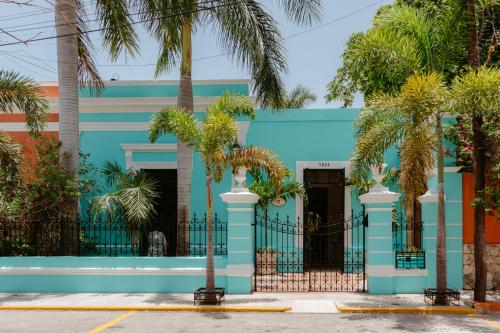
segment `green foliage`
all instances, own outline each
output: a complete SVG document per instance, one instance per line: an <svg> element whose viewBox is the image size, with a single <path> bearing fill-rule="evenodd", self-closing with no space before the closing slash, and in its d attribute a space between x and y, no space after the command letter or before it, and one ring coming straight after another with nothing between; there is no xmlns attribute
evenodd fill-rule
<svg viewBox="0 0 500 333"><path fill-rule="evenodd" d="M316 101L317 96L312 93L309 89L301 85L296 86L287 96L284 104L283 109L303 109L309 104Z"/></svg>
<svg viewBox="0 0 500 333"><path fill-rule="evenodd" d="M230 95L226 93L209 106L205 117L199 124L194 117L175 107L165 109L153 116L150 129L150 141L155 142L161 135L169 133L177 135L179 139L185 142L194 150L199 152L209 175L217 182L222 181L225 169L230 168L234 170L243 167L250 169L257 168L266 172L272 182L277 188L281 187L285 172L281 162L275 156L265 149L257 147L250 147L235 151L230 146L237 141L237 128L235 116L240 115L255 116L255 108L246 97Z"/></svg>
<svg viewBox="0 0 500 333"><path fill-rule="evenodd" d="M362 109L361 113L355 124L357 140L352 161L350 181L357 186L358 190L365 191L373 185L369 180L369 169L370 165L382 163L385 150L399 143L400 145L401 164L399 172L393 174L393 178L398 177L400 186L404 192L403 202L408 213L412 211L414 199L425 192L428 172L434 168L434 152L436 141L433 129L446 95L446 90L442 76L433 73L426 75L415 74L409 77L398 95L380 94L375 94L368 99L366 107Z"/></svg>
<svg viewBox="0 0 500 333"><path fill-rule="evenodd" d="M15 109L19 109L26 114L26 121L29 133L33 135L37 135L39 131L43 129L46 123L45 121L48 110L48 102L41 97L42 93L41 89L35 82L28 78L11 71L5 71L0 69L0 112L14 112Z"/></svg>
<svg viewBox="0 0 500 333"><path fill-rule="evenodd" d="M194 32L211 27L218 38L218 43L231 60L249 69L258 103L263 106L278 108L282 107L286 93L282 77L287 73L287 69L283 38L279 31L277 22L266 10L265 5L258 1L251 0L239 1L235 4L231 4L224 0L211 1L202 5L199 1L189 0L161 1L131 0L130 2L139 13L144 22L145 27L158 42L160 46L160 50L155 75L157 76L170 69L172 65L179 62L182 53L191 52L184 43L183 34L185 28L190 28ZM321 10L320 0L276 0L286 15L292 22L303 25L308 25L318 21L320 16ZM190 67L191 63L187 64L181 61L181 68ZM206 9L197 13L196 9Z"/></svg>
<svg viewBox="0 0 500 333"><path fill-rule="evenodd" d="M154 207L155 201L159 194L156 189L157 185L154 179L146 174L143 170L133 170L131 169L124 171L118 163L107 161L102 169L102 173L111 189L105 194L95 197L91 205L91 211L95 218L104 215L110 221L124 222L130 226L139 225L149 222L150 218L154 216L155 212Z"/></svg>
<svg viewBox="0 0 500 333"><path fill-rule="evenodd" d="M409 76L415 72L423 72L435 71L443 73L448 83L463 67L466 63L466 44L465 23L462 6L455 2L451 1L442 4L434 15L430 15L426 9L404 5L393 5L382 8L374 19L374 26L366 32L353 34L349 40L343 55L343 64L332 81L328 85L329 94L325 97L327 101L340 100L344 102L344 106L349 106L353 103L354 94L359 91L367 98L378 92L397 93Z"/></svg>
<svg viewBox="0 0 500 333"><path fill-rule="evenodd" d="M460 117L460 124L461 128L451 131L452 137L459 144L458 149L458 154L464 158L470 156L474 148L472 144L472 117L479 116L483 119L482 131L485 137L485 148L487 185L481 196L475 198L474 205L484 205L491 212L498 208L500 199L498 190L500 187L499 173L500 167L500 151L498 148L500 144L500 128L498 125L500 121L500 70L496 68L489 68L482 66L476 71L472 70L465 74L455 79L451 90L450 109Z"/></svg>
<svg viewBox="0 0 500 333"><path fill-rule="evenodd" d="M91 193L99 192L94 179L95 167L88 162L88 155L81 154L80 165L80 176L77 180L59 166L59 151L60 143L54 139L41 136L36 143L34 160L24 160L23 172L16 174L15 178L6 178L0 172L0 220L21 221L51 221L65 216L68 201L89 197ZM18 156L16 160L18 163L16 167L21 170L22 157Z"/></svg>
<svg viewBox="0 0 500 333"><path fill-rule="evenodd" d="M258 207L267 213L268 207L275 201L282 199L287 200L298 196L302 198L306 204L307 200L307 195L305 187L301 184L293 180L294 176L293 172L287 168L285 177L282 188L278 193L273 183L268 180L259 170L252 169L248 173L252 176L253 180L248 189L259 196L259 200L257 204Z"/></svg>

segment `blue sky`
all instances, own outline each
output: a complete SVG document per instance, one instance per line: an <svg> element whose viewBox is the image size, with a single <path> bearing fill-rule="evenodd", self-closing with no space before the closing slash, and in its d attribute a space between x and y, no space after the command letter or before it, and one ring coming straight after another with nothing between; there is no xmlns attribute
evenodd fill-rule
<svg viewBox="0 0 500 333"><path fill-rule="evenodd" d="M288 91L300 83L308 87L318 96L318 100L310 107L336 107L339 103L325 103L326 84L331 80L340 64L345 42L350 34L370 28L372 16L382 4L392 3L392 0L323 0L323 17L321 23L311 28L301 27L288 22L279 9L269 1L269 10L278 22L286 44L289 72L285 79ZM0 66L4 69L13 69L40 81L57 81L55 39L44 41L0 47ZM193 79L235 79L248 78L247 70L233 63L225 56L216 56L224 52L218 47L216 38L212 35L211 29L196 32L193 41ZM105 52L102 52L99 34L94 32L91 36L97 47L96 58L102 78L109 79L114 75L123 80L142 80L153 79L154 67L158 49L154 41L141 32L141 54L134 59L121 57L116 64L130 66L108 66L112 63ZM10 31L29 28L23 25L36 23L40 27L52 26L53 12L42 13L36 8L19 8L13 5L2 4L0 12L0 28ZM15 36L22 39L29 39L41 32L37 37L54 36L55 28L48 27L34 31L15 31ZM179 71L175 69L163 75L158 79L178 79ZM5 34L0 33L0 43L15 41ZM354 106L361 106L361 99L357 98ZM84 3L94 3L90 0L85 0ZM89 5L89 13L94 10ZM41 0L37 2L42 4L46 2ZM268 1L262 0L265 5Z"/></svg>

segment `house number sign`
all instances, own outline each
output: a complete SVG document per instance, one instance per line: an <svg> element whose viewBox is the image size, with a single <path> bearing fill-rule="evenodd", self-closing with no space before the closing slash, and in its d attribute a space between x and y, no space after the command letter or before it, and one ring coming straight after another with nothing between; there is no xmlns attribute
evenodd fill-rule
<svg viewBox="0 0 500 333"><path fill-rule="evenodd" d="M330 163L328 162L319 162L319 167L323 168L330 167Z"/></svg>

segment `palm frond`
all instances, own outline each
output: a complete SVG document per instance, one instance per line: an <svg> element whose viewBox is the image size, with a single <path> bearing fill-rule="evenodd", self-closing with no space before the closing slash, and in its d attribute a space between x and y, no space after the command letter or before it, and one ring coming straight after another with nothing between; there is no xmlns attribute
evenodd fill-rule
<svg viewBox="0 0 500 333"><path fill-rule="evenodd" d="M236 4L217 8L207 12L210 21L215 23L214 27L221 47L229 53L230 57L242 66L249 67L255 92L257 96L257 101L261 106L279 108L283 106L286 93L282 77L287 71L283 39L277 27L277 22L263 9L261 4L254 0L239 0Z"/></svg>
<svg viewBox="0 0 500 333"><path fill-rule="evenodd" d="M309 25L320 21L322 15L321 12L322 8L320 0L278 0L277 2L283 7L288 18L294 22L298 24L305 25Z"/></svg>
<svg viewBox="0 0 500 333"><path fill-rule="evenodd" d="M278 159L278 157L265 148L259 147L245 147L239 151L235 151L227 157L226 163L233 168L233 170L243 167L248 170L255 169L259 169L265 172L273 185L277 193L281 192L285 176L287 172L283 162Z"/></svg>
<svg viewBox="0 0 500 333"><path fill-rule="evenodd" d="M201 134L196 120L194 115L185 112L175 107L168 107L154 114L151 123L149 133L149 138L150 142L156 142L161 135L168 134L175 134L179 140L184 142L194 149L198 149L201 138Z"/></svg>
<svg viewBox="0 0 500 333"><path fill-rule="evenodd" d="M156 182L142 171L138 171L133 176L132 181L123 188L119 189L117 192L118 199L128 222L134 224L139 224L147 222L155 212L154 206L155 200L158 196L158 192L156 190Z"/></svg>
<svg viewBox="0 0 500 333"><path fill-rule="evenodd" d="M37 135L39 131L43 130L46 124L46 118L48 110L48 102L42 96L41 88L28 78L11 71L0 70L0 112L13 112L18 109L26 114L26 121L29 133L33 135Z"/></svg>
<svg viewBox="0 0 500 333"><path fill-rule="evenodd" d="M219 110L223 112L229 116L234 118L238 116L246 116L252 119L254 119L256 115L256 109L255 107L246 96L236 95L225 92L222 96L217 99L214 103L210 104L207 111L209 113L214 110Z"/></svg>
<svg viewBox="0 0 500 333"><path fill-rule="evenodd" d="M284 108L291 109L301 109L305 107L309 104L316 101L317 96L312 93L309 89L301 85L296 86L288 95L285 104Z"/></svg>
<svg viewBox="0 0 500 333"><path fill-rule="evenodd" d="M96 13L103 29L103 35L104 45L109 49L110 55L112 60L116 60L118 56L122 53L124 49L131 55L135 55L139 49L137 41L138 37L132 25L133 20L128 9L128 0L96 0Z"/></svg>
<svg viewBox="0 0 500 333"><path fill-rule="evenodd" d="M13 142L7 135L0 131L0 171L1 185L8 186L17 179L20 174L21 170L21 146ZM0 189L0 192L6 192L7 188L5 189Z"/></svg>
<svg viewBox="0 0 500 333"><path fill-rule="evenodd" d="M482 66L477 71L471 70L462 76L458 77L454 80L451 92L449 109L458 114L487 116L492 115L500 116L500 70L497 68L490 68Z"/></svg>

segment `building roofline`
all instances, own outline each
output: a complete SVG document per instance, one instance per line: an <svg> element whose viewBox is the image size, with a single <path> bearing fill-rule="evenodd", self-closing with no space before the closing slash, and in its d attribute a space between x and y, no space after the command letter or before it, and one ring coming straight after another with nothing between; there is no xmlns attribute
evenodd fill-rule
<svg viewBox="0 0 500 333"><path fill-rule="evenodd" d="M120 80L114 81L106 80L104 82L105 86L116 86L139 85L151 86L158 85L178 85L180 80ZM249 84L251 80L247 79L210 79L206 80L192 80L192 83L196 85L225 84ZM54 81L39 81L38 84L42 86L58 86L58 83Z"/></svg>

